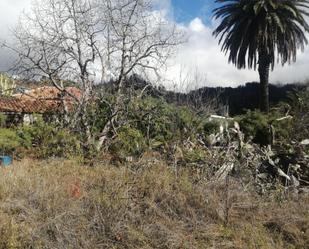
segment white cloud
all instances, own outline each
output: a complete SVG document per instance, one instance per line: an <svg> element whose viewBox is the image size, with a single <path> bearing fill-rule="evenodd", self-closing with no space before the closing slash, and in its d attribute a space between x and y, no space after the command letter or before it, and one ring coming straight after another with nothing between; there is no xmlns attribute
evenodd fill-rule
<svg viewBox="0 0 309 249"><path fill-rule="evenodd" d="M188 35L188 39L187 43L183 44L179 50L175 58L170 62L172 66L168 71L167 77L174 82L180 81L181 85L183 80L179 80L179 75L186 75L189 77L195 77L192 74L198 73L199 77L205 79L201 82L191 82L191 86L179 86L179 89L196 88L207 84L207 86L214 86L221 85L223 86L230 85L234 86L246 82L255 80L254 74L252 72L243 70L240 71L235 69L233 65L228 64L225 55L221 52L217 42L212 35L212 28L204 25L201 19L195 17L185 28Z"/></svg>
<svg viewBox="0 0 309 249"><path fill-rule="evenodd" d="M206 26L205 26L200 18L196 18L190 22L189 26L189 30L190 30L197 33L201 33L206 31Z"/></svg>
<svg viewBox="0 0 309 249"><path fill-rule="evenodd" d="M200 18L196 18L184 27L188 35L188 42L181 47L175 58L170 62L171 66L166 74L170 82L168 86L170 88L174 88L175 82L178 89L183 90L204 86L235 86L253 81L259 81L258 71L250 70L237 70L234 65L228 63L227 56L221 52L218 42L212 35L215 24L213 23L208 26L204 24ZM309 73L308 69L309 61L309 47L307 47L304 53L299 52L296 63L282 67L280 64L276 65L274 72L270 72L270 81L274 83L289 83L303 81L309 78ZM189 77L193 78L197 71L199 78L197 79L203 79L198 82L194 79L191 80L190 85L181 85L184 78Z"/></svg>

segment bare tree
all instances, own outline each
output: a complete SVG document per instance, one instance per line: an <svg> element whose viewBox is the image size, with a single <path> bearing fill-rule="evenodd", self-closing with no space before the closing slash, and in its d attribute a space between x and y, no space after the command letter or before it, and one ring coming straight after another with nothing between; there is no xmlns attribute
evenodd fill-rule
<svg viewBox="0 0 309 249"><path fill-rule="evenodd" d="M207 89L208 84L207 79L207 74L201 73L197 66L193 67L186 67L185 65L181 65L178 78L172 81L174 87L175 97L174 101L189 106L199 115L209 116L209 115L218 113L219 109L223 109L223 104L220 100L220 96L221 92L219 90L215 93L211 94L208 88Z"/></svg>
<svg viewBox="0 0 309 249"><path fill-rule="evenodd" d="M112 80L117 82L116 101L112 105L112 114L106 125L97 138L98 142L97 148L100 149L107 139L107 135L114 124L118 114L121 110L122 92L125 80L133 73L144 75L158 75L158 70L164 66L167 58L171 55L173 48L181 42L181 34L174 25L164 18L159 10L155 10L149 0L108 0L104 1L94 0L42 0L35 3L30 14L23 14L14 33L17 42L12 45L5 45L17 53L19 58L14 67L20 75L26 75L32 77L47 77L54 86L65 94L71 95L61 83L64 78L75 82L82 91L82 98L78 99L72 96L76 100L77 108L69 123L74 127L77 123L82 124L87 140L93 139L94 137L87 122L87 107L94 95L93 90L94 84Z"/></svg>
<svg viewBox="0 0 309 249"><path fill-rule="evenodd" d="M47 78L57 89L61 91L63 96L68 95L76 101L76 110L73 116L69 120L67 106L63 104L65 117L65 125L70 124L73 128L78 122L88 141L91 136L90 129L87 123L87 104L91 97L94 82L93 77L94 73L93 69L98 53L96 46L96 41L100 32L102 27L98 26L99 21L96 15L96 6L87 0L43 0L34 4L31 13L22 15L14 33L16 39L16 43L9 47L18 54L19 59L13 68L18 74L32 78L38 78L43 77ZM82 97L78 98L66 90L62 83L64 78L75 82L82 89Z"/></svg>
<svg viewBox="0 0 309 249"><path fill-rule="evenodd" d="M117 118L117 114L121 111L121 106L123 85L129 75L135 73L147 77L156 76L157 79L160 75L159 70L166 65L166 60L170 57L176 46L183 42L183 36L176 26L164 18L159 11L154 11L151 1L139 0L118 0L116 1L108 0L102 2L100 6L103 10L105 23L107 26L104 33L104 39L107 46L101 46L106 51L99 54L105 54L106 63L103 63L108 71L111 77L115 79L117 83L117 94L112 116L101 133L98 144L99 149L107 139L107 135Z"/></svg>

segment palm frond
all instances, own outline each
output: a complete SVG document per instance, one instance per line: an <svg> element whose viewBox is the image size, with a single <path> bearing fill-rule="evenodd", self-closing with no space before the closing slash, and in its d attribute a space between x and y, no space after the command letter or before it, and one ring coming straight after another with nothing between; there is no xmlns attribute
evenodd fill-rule
<svg viewBox="0 0 309 249"><path fill-rule="evenodd" d="M213 11L214 18L221 21L213 33L214 37L219 37L219 43L223 52L228 53L228 60L239 68L256 68L258 61L258 54L262 49L269 56L272 69L274 66L276 57L282 64L289 63L296 60L297 50L299 49L303 50L305 45L308 43L305 32L309 31L309 26L304 17L309 15L309 0L216 0L222 5Z"/></svg>

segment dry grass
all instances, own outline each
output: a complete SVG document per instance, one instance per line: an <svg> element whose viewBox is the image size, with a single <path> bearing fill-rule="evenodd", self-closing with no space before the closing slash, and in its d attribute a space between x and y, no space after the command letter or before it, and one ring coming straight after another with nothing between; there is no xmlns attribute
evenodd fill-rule
<svg viewBox="0 0 309 249"><path fill-rule="evenodd" d="M188 170L181 170L176 178L172 169L159 162L137 167L132 165L116 167L105 165L89 168L72 161L59 161L49 162L24 160L8 168L0 168L0 248L107 248L246 248L276 249L283 248L309 248L309 196L300 196L284 201L275 194L266 198L258 197L246 190L240 184L232 180L229 186L229 193L227 201L225 184L204 182ZM229 213L229 223L224 226L227 209Z"/></svg>

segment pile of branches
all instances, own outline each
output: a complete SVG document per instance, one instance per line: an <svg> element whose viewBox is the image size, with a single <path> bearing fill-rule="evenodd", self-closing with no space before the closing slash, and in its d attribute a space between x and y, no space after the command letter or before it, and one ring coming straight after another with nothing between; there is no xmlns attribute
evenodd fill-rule
<svg viewBox="0 0 309 249"><path fill-rule="evenodd" d="M244 185L254 186L258 192L265 193L280 186L287 190L292 190L296 192L309 192L309 156L308 152L309 142L309 138L300 142L294 142L286 143L284 148L280 143L266 146L262 146L252 142L251 140L245 141L244 136L238 123L234 122L233 128L225 128L222 132L208 136L208 138L197 138L198 143L194 143L188 140L181 148L176 146L174 150L174 162L175 168L180 165L187 167L190 166L198 171L202 179L220 181L224 180L228 177L238 178ZM200 148L207 152L203 159L192 162L186 161L186 151L193 151Z"/></svg>

